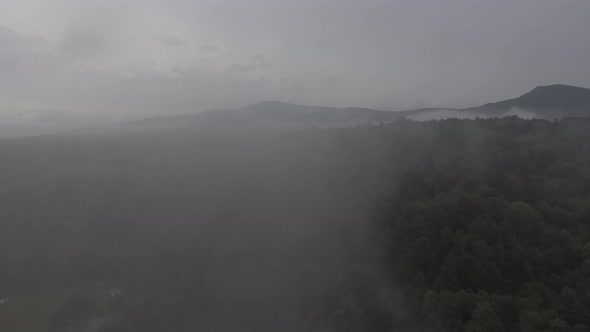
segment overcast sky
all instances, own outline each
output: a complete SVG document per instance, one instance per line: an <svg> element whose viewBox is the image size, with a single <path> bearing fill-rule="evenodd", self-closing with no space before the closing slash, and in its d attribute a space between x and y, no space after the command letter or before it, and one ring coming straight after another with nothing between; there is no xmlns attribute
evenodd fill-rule
<svg viewBox="0 0 590 332"><path fill-rule="evenodd" d="M590 87L590 0L211 0L0 0L0 111L29 109L114 112L184 112L215 108L234 107L263 100L276 100L325 106L362 106L393 110L434 106L465 107L517 96L539 85L562 83Z"/></svg>

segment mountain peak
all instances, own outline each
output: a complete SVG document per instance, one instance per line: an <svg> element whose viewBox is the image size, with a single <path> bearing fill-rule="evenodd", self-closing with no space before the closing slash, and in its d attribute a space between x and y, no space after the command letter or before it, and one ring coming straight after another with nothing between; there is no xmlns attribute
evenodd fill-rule
<svg viewBox="0 0 590 332"><path fill-rule="evenodd" d="M546 113L547 117L576 116L587 116L590 112L590 89L586 88L562 84L552 84L554 85L539 86L519 97L485 105L468 110L480 110L500 112L504 112L516 109L531 110L537 112L541 116Z"/></svg>
<svg viewBox="0 0 590 332"><path fill-rule="evenodd" d="M563 110L590 111L590 89L562 84L554 84L556 85L538 86L530 92L516 99L518 103L525 107L530 107L538 109Z"/></svg>
<svg viewBox="0 0 590 332"><path fill-rule="evenodd" d="M528 93L590 93L590 89L576 86L561 84L554 84L552 85L538 86L533 89Z"/></svg>

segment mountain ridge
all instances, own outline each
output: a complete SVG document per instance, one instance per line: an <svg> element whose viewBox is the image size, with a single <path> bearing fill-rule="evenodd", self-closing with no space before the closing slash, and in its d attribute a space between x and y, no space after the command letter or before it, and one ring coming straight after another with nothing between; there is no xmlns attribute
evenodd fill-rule
<svg viewBox="0 0 590 332"><path fill-rule="evenodd" d="M514 115L525 117L550 119L564 117L577 117L590 116L590 89L576 86L561 84L538 86L521 96L475 107L461 109L451 108L426 108L401 111L389 111L358 107L335 108L335 107L303 105L274 100L269 100L233 109L216 109L197 113L151 118L129 123L133 125L159 127L197 127L205 129L241 129L272 128L339 127L354 125L388 122L403 118L422 120L452 118L499 117Z"/></svg>
<svg viewBox="0 0 590 332"><path fill-rule="evenodd" d="M494 112L503 111L513 108L531 110L553 116L562 114L565 116L586 116L590 115L590 89L576 86L561 84L551 84L553 85L538 86L526 93L518 97L497 102L485 104L480 106L466 109L468 111L490 111Z"/></svg>

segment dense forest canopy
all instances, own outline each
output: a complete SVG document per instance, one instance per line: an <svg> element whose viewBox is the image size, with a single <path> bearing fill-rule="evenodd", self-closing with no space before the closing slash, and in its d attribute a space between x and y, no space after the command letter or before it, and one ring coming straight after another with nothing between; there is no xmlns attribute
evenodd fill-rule
<svg viewBox="0 0 590 332"><path fill-rule="evenodd" d="M499 119L456 120L421 122L400 120L387 124L335 129L217 133L166 131L12 139L0 141L0 296L8 301L0 307L0 331L69 331L97 325L101 332L132 331L586 331L590 329L590 123L589 119L527 120L511 117Z"/></svg>

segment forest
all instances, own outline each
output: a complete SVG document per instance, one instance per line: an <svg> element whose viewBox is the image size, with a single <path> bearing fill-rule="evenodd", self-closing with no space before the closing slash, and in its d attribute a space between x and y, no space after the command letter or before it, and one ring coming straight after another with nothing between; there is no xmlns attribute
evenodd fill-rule
<svg viewBox="0 0 590 332"><path fill-rule="evenodd" d="M60 135L0 140L0 299L0 331L94 331L98 332L227 331L590 331L590 119L530 120L508 117L491 119L426 121L397 120L391 123L344 128L218 133L183 130L160 130L112 134Z"/></svg>

